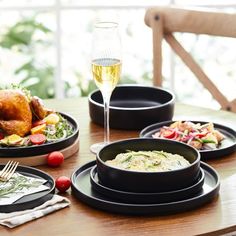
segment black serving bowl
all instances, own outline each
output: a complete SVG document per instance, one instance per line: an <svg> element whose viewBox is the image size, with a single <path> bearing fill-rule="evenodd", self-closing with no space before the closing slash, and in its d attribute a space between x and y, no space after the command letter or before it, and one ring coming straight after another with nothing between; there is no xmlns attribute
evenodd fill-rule
<svg viewBox="0 0 236 236"><path fill-rule="evenodd" d="M134 130L138 130L142 129L147 126L154 123L172 119L174 111L174 95L170 92L164 89L156 87L137 85L118 85L114 90L111 97L110 104L110 127L116 129ZM104 122L104 110L102 94L98 89L89 94L89 111L91 119L94 123L98 124L103 126Z"/></svg>
<svg viewBox="0 0 236 236"><path fill-rule="evenodd" d="M171 191L188 187L194 184L200 173L200 154L196 149L183 143L178 142L171 140L144 138L138 138L134 139L130 139L122 140L108 144L100 150L96 157L98 178L101 183L105 186L119 190L134 192L154 192ZM148 172L132 171L111 167L104 162L115 158L117 154L126 152L127 150L138 151L147 151L158 150L181 155L190 162L190 166L181 169L162 172Z"/></svg>

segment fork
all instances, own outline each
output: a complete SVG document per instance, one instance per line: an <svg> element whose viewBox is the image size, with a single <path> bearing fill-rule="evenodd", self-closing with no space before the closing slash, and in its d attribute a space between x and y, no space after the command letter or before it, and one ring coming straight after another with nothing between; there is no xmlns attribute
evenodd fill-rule
<svg viewBox="0 0 236 236"><path fill-rule="evenodd" d="M19 163L20 162L12 161L8 161L4 168L0 171L0 181L7 182L9 179L10 181L10 179L14 173Z"/></svg>

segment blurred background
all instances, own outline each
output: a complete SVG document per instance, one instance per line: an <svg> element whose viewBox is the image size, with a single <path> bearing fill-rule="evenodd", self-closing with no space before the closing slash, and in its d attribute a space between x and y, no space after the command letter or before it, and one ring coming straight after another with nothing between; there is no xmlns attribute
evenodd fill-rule
<svg viewBox="0 0 236 236"><path fill-rule="evenodd" d="M122 77L120 83L136 83L152 85L152 33L150 28L145 25L144 18L146 9L153 6L175 6L185 8L203 8L209 11L228 12L236 12L236 0L197 0L96 0L0 0L0 87L4 87L12 83L20 83L25 87L31 90L32 94L44 98L61 98L86 96L96 87L92 79L90 67L91 37L93 24L97 21L117 21L120 25L120 29L122 40L123 54ZM196 36L184 33L177 33L177 38L182 44L193 56L217 86L222 87L225 95L232 100L235 96L235 90L230 93L230 88L236 88L236 43L235 39L204 36ZM163 87L171 90L176 94L177 100L186 103L218 109L219 105L215 102L209 94L181 61L169 48L168 45L164 45L164 82Z"/></svg>

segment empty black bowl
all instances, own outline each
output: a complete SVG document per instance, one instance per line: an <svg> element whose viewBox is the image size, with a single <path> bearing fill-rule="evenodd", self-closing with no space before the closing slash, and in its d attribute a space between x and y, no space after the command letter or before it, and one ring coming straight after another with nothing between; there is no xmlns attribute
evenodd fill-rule
<svg viewBox="0 0 236 236"><path fill-rule="evenodd" d="M138 130L142 129L147 126L154 123L172 119L174 111L174 95L170 92L164 89L156 87L137 85L118 85L114 90L111 97L110 106L110 127L116 129L134 130ZM91 119L94 123L98 124L103 126L104 122L104 110L102 94L99 90L97 90L89 94L89 111Z"/></svg>
<svg viewBox="0 0 236 236"><path fill-rule="evenodd" d="M96 159L97 163L97 170L99 181L105 186L119 190L134 192L155 192L170 191L184 188L192 185L198 177L200 170L200 154L196 149L183 143L170 140L146 138L137 138L135 139L127 139L111 143L102 148L98 154ZM127 150L138 151L147 151L158 150L181 155L190 162L190 166L181 169L161 172L145 172L125 170L109 166L104 162L115 158L117 154L126 152Z"/></svg>

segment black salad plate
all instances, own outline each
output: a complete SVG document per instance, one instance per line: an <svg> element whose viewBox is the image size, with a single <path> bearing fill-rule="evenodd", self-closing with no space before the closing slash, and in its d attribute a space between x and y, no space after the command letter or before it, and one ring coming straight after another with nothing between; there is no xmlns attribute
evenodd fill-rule
<svg viewBox="0 0 236 236"><path fill-rule="evenodd" d="M60 113L68 122L73 128L73 133L69 136L63 139L53 142L43 144L39 145L28 146L18 147L4 147L0 146L0 158L3 157L23 157L39 155L46 154L53 151L57 151L65 148L69 146L74 143L77 138L79 134L79 128L77 123L75 119L67 114L61 113Z"/></svg>
<svg viewBox="0 0 236 236"><path fill-rule="evenodd" d="M95 166L91 169L90 176L90 181L93 189L98 192L105 196L122 201L122 202L133 203L159 203L170 202L187 199L197 193L201 191L204 183L205 173L203 169L200 170L199 176L195 183L191 186L177 190L173 191L164 192L142 193L129 192L121 191L107 187L101 184L99 181L97 173L97 167Z"/></svg>
<svg viewBox="0 0 236 236"><path fill-rule="evenodd" d="M31 209L38 206L51 199L52 198L55 191L55 183L52 177L46 173L42 171L35 168L24 166L18 166L16 171L21 174L26 176L43 179L47 180L47 181L44 185L48 186L49 188L50 189L44 191L31 194L23 197L14 202L14 203L6 205L0 205L0 213L6 213L24 210L29 209ZM0 165L0 171L4 166L5 165Z"/></svg>
<svg viewBox="0 0 236 236"><path fill-rule="evenodd" d="M236 131L226 126L220 124L214 123L214 128L224 134L225 138L217 149L211 150L199 150L201 155L201 157L204 161L204 159L216 158L228 155L236 151ZM161 127L165 126L169 126L171 124L175 122L176 121L164 121L166 122L157 123L149 126L143 129L140 133L140 137L145 138L152 138L152 134L153 135L161 129ZM210 122L202 121L193 121L191 122L205 124Z"/></svg>
<svg viewBox="0 0 236 236"><path fill-rule="evenodd" d="M76 198L89 205L95 208L106 211L115 213L131 215L162 215L180 212L185 211L199 207L214 199L218 194L220 186L219 177L216 171L211 167L205 163L201 162L201 167L205 173L204 183L201 191L186 199L177 201L173 201L162 203L146 203L148 204L140 203L126 203L121 200L116 200L111 197L108 197L94 190L90 182L90 171L96 164L95 160L86 164L75 170L71 177L72 183L72 193Z"/></svg>

